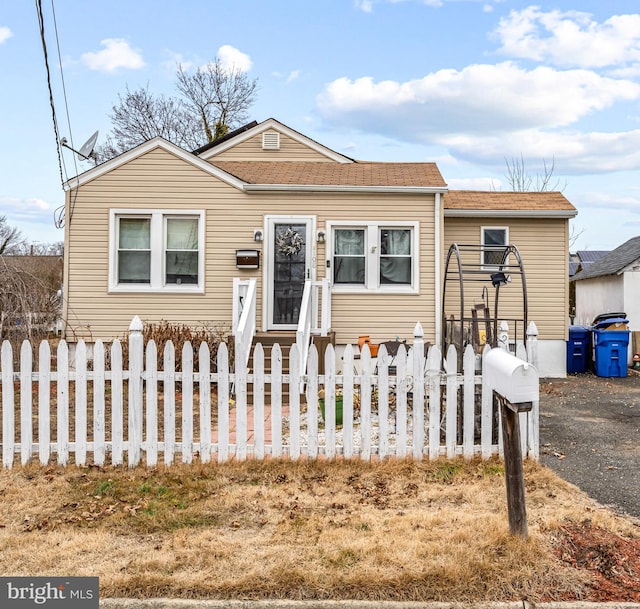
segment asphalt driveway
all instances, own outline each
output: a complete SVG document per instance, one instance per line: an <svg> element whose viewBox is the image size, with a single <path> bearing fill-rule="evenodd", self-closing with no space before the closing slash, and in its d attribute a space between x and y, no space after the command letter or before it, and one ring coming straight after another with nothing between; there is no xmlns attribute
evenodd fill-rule
<svg viewBox="0 0 640 609"><path fill-rule="evenodd" d="M563 478L579 487L597 501L619 512L640 518L640 375L632 372L625 378L603 378L590 374L571 375L565 379L542 379L541 384L540 407L540 441L541 462L552 469Z"/></svg>

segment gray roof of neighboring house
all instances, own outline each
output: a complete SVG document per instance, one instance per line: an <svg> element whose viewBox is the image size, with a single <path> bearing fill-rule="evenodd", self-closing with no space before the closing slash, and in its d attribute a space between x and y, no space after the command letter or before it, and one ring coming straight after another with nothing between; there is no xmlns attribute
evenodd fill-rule
<svg viewBox="0 0 640 609"><path fill-rule="evenodd" d="M617 274L632 263L640 258L640 236L631 239L605 255L598 260L590 264L572 278L576 281L590 278Z"/></svg>
<svg viewBox="0 0 640 609"><path fill-rule="evenodd" d="M595 262L610 252L609 250L581 250L577 252L577 256L583 264L587 263L587 264Z"/></svg>
<svg viewBox="0 0 640 609"><path fill-rule="evenodd" d="M569 277L573 277L580 269L584 269L601 258L609 253L609 250L581 250L571 255L571 258L569 262Z"/></svg>

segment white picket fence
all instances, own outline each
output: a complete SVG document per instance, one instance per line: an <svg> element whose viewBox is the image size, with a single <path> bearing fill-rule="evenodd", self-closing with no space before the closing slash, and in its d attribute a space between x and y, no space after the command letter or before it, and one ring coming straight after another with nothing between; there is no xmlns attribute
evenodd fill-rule
<svg viewBox="0 0 640 609"><path fill-rule="evenodd" d="M98 340L89 359L84 341L77 342L72 366L67 343L58 343L55 370L51 369L51 349L46 340L39 345L37 371L33 366L32 347L26 340L21 349L19 370L14 370L11 344L4 342L1 351L2 460L4 468L12 468L17 458L24 465L37 458L40 463L114 465L157 464L161 455L167 465L179 460L183 462L275 457L299 458L338 457L368 459L393 457L418 459L459 456L488 458L502 452L500 429L492 395L476 371L476 356L470 346L465 352L463 370L458 372L456 349L450 348L443 363L439 348L431 347L426 358L419 323L412 349L401 346L390 370L390 358L382 346L376 360L372 359L366 346L357 361L352 346L347 346L340 363L332 346L325 353L324 374L318 374L318 355L314 346L310 349L307 374L300 374L296 345L292 346L290 374L283 374L281 349L276 344L271 353L271 373L265 373L263 346L257 345L253 352L253 369L248 371L245 358L236 353L236 370L230 370L226 345L221 344L217 354L217 372L211 372L208 344L199 346L199 370L194 369L194 349L187 343L181 353L181 371L176 371L176 356L172 343L166 343L160 368L156 346L152 341L144 347L139 319L133 321L129 338L129 369L123 369L121 343L115 340L108 350ZM531 412L520 414L523 456L538 459L538 403ZM343 426L335 425L336 395L343 395ZM324 389L326 424L321 418L318 393ZM517 356L526 358L522 348Z"/></svg>

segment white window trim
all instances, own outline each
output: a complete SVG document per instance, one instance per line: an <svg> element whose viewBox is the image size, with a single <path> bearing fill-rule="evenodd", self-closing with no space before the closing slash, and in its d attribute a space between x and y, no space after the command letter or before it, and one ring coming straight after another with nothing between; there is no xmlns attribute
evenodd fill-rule
<svg viewBox="0 0 640 609"><path fill-rule="evenodd" d="M327 235L326 258L327 277L332 285L331 289L332 293L391 294L419 294L419 221L406 222L400 221L374 221L340 220L340 221L326 221ZM412 266L412 277L410 285L399 286L393 285L387 286L379 285L379 232L380 228L405 228L411 230ZM337 284L333 283L334 228L344 228L365 229L365 285L345 284Z"/></svg>
<svg viewBox="0 0 640 609"><path fill-rule="evenodd" d="M109 280L108 293L204 293L205 244L205 210L163 209L109 209ZM118 256L118 217L143 218L151 218L151 259L150 284L119 284L117 272ZM198 217L198 284L165 284L165 268L166 218L193 218Z"/></svg>
<svg viewBox="0 0 640 609"><path fill-rule="evenodd" d="M492 226L481 226L480 231L480 237L482 248L480 254L480 263L482 270L497 270L499 267L499 265L487 265L484 260L485 232L487 230L501 230L505 231L505 246L509 245L509 226Z"/></svg>

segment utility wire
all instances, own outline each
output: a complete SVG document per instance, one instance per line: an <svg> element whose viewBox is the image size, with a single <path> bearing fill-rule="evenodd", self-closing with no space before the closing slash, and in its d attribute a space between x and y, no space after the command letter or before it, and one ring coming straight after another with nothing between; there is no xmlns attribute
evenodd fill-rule
<svg viewBox="0 0 640 609"><path fill-rule="evenodd" d="M61 183L64 187L64 179L62 163L62 156L60 146L60 138L53 95L46 42L44 28L44 21L42 9L42 4L41 0L36 0L36 8L38 16L39 28L43 51L47 78L47 83L49 94L49 99L51 108L54 133L55 137Z"/></svg>
<svg viewBox="0 0 640 609"><path fill-rule="evenodd" d="M66 116L72 150L76 148L73 139L68 101L66 91L59 39L55 9L54 0L51 0L51 5L58 58ZM78 194L77 189L74 189L70 195L69 225L72 218ZM62 211L55 221L56 225L60 227L64 225L64 205ZM76 156L72 155L74 165L75 175L78 177L79 173ZM65 164L65 175L67 174ZM62 158L64 164L64 156Z"/></svg>
<svg viewBox="0 0 640 609"><path fill-rule="evenodd" d="M64 103L69 134L69 138L71 142L71 147L75 149L70 119L70 115L63 69L60 46L55 9L54 4L54 0L51 0L51 7L52 13L58 58L58 59ZM79 174L76 157L73 155L75 175Z"/></svg>

